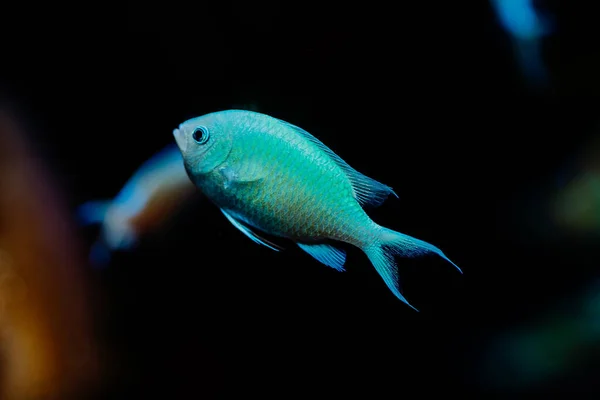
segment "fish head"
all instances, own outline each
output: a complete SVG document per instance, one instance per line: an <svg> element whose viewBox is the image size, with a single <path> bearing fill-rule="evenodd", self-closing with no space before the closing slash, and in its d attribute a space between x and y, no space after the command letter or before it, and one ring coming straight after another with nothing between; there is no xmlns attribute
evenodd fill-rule
<svg viewBox="0 0 600 400"><path fill-rule="evenodd" d="M189 174L195 175L208 173L223 163L227 158L231 152L233 140L233 128L227 118L219 113L212 113L199 117L190 119L180 124L178 128L173 131L175 139L183 158L185 166Z"/></svg>

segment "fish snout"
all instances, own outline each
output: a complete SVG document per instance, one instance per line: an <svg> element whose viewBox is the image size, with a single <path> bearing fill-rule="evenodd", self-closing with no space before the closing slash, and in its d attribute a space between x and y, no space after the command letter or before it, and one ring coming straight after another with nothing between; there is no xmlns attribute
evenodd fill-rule
<svg viewBox="0 0 600 400"><path fill-rule="evenodd" d="M186 147L186 141L182 131L177 128L173 130L173 135L178 146L181 152L184 152Z"/></svg>

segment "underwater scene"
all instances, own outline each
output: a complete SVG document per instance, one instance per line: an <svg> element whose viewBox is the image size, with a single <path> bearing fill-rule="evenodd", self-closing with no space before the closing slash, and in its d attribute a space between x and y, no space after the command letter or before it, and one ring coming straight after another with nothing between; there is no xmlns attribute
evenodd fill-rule
<svg viewBox="0 0 600 400"><path fill-rule="evenodd" d="M5 8L0 80L0 400L187 399L381 399L455 395L482 398L599 398L600 390L600 29L592 2L545 0L485 0L464 2L347 3L187 2L124 2L117 6L45 4L32 8L14 1Z"/></svg>

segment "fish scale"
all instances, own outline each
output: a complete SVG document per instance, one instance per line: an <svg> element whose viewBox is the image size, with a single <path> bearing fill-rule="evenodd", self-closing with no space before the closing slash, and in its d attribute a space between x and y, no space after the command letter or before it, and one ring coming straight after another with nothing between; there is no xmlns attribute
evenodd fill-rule
<svg viewBox="0 0 600 400"><path fill-rule="evenodd" d="M304 146L300 152L292 152L293 147L301 144L295 136L289 142L280 139L290 133L285 131L285 127L263 125L265 129L273 130L263 146L258 146L259 140L254 140L253 135L247 135L238 148L250 148L252 152L237 154L237 160L251 159L262 153L261 161L269 167L269 171L277 171L272 174L272 179L266 179L250 189L244 186L234 189L237 202L233 211L243 214L254 214L256 219L248 221L255 227L300 241L312 241L325 238L349 238L348 228L343 229L344 221L349 218L355 219L365 212L356 202L345 202L341 199L351 191L350 184L340 170L336 175L334 163L315 153L310 153L310 147ZM361 234L366 229L356 229L352 236L355 242L364 241ZM368 217L364 214L364 221L357 220L357 228L368 224ZM281 196L268 196L267 193L283 192ZM335 208L337 217L328 212ZM279 156L288 153L287 157ZM228 204L222 204L226 209Z"/></svg>
<svg viewBox="0 0 600 400"><path fill-rule="evenodd" d="M378 206L391 194L395 194L391 188L356 171L311 134L296 126L264 114L240 110L228 110L209 114L186 121L174 131L174 136L183 156L185 168L192 181L224 214L233 225L255 242L276 250L278 246L261 237L260 231L295 241L299 247L322 263L342 272L346 257L345 251L330 243L331 240L349 243L362 249L395 296L410 306L400 292L394 256L415 257L434 252L454 265L440 249L426 242L376 224L363 210L363 206Z"/></svg>

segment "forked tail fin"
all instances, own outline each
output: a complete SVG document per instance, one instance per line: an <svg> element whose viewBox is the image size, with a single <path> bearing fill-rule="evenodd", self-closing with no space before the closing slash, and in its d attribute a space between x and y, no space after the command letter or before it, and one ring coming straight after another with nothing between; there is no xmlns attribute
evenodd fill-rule
<svg viewBox="0 0 600 400"><path fill-rule="evenodd" d="M418 310L410 304L400 292L397 267L394 256L410 257L411 258L433 253L437 254L444 259L449 262L462 273L461 269L455 264L437 247L426 242L398 232L385 228L381 227L379 233L379 241L363 250L366 254L393 294L413 309Z"/></svg>

